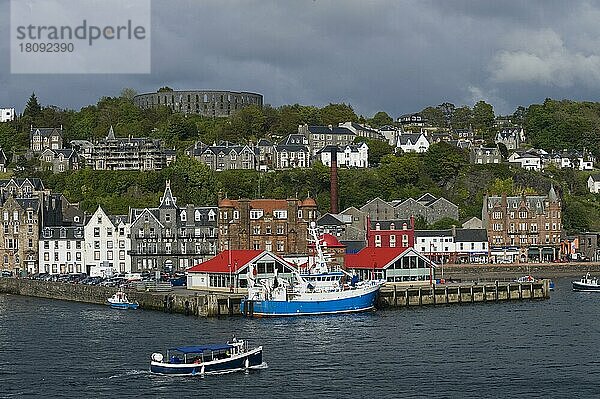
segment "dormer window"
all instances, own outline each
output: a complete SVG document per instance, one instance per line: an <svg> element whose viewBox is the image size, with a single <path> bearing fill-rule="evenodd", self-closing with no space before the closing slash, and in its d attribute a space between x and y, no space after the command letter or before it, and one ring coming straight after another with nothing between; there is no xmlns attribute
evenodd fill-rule
<svg viewBox="0 0 600 399"><path fill-rule="evenodd" d="M181 211L180 215L180 219L183 223L184 222L187 220L187 216L185 211Z"/></svg>
<svg viewBox="0 0 600 399"><path fill-rule="evenodd" d="M380 230L380 223L376 223L375 229L378 230Z"/></svg>
<svg viewBox="0 0 600 399"><path fill-rule="evenodd" d="M66 238L66 230L65 228L61 228L60 231L60 238Z"/></svg>
<svg viewBox="0 0 600 399"><path fill-rule="evenodd" d="M390 223L390 230L395 230L395 224L394 223Z"/></svg>
<svg viewBox="0 0 600 399"><path fill-rule="evenodd" d="M201 221L201 214L199 210L196 210L194 214L195 221L197 222Z"/></svg>
<svg viewBox="0 0 600 399"><path fill-rule="evenodd" d="M44 238L51 238L52 236L52 232L49 228L45 228L43 234Z"/></svg>

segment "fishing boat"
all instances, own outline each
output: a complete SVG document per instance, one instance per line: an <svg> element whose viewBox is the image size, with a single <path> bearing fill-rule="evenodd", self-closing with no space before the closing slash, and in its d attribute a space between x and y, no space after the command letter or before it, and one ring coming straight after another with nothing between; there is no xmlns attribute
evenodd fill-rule
<svg viewBox="0 0 600 399"><path fill-rule="evenodd" d="M176 347L168 349L164 357L162 353L156 352L151 355L150 371L157 374L176 375L198 375L226 373L245 370L265 368L268 366L263 361L263 350L262 345L249 350L246 340L233 340L224 344L212 344Z"/></svg>
<svg viewBox="0 0 600 399"><path fill-rule="evenodd" d="M596 277L591 277L589 272L578 281L572 281L573 291L600 291L600 285Z"/></svg>
<svg viewBox="0 0 600 399"><path fill-rule="evenodd" d="M253 317L312 315L358 312L374 309L376 299L381 287L386 281L380 280L369 280L359 281L358 277L343 270L330 270L331 259L323 253L323 241L319 238L316 226L313 221L308 229L315 249L315 260L313 265L309 267L302 273L294 271L291 279L279 278L276 270L273 278L256 281L253 266L248 268L248 297L241 302L241 314Z"/></svg>
<svg viewBox="0 0 600 399"><path fill-rule="evenodd" d="M107 299L107 301L111 308L120 309L138 309L140 303L130 301L127 297L126 293L122 290L118 290L114 295Z"/></svg>

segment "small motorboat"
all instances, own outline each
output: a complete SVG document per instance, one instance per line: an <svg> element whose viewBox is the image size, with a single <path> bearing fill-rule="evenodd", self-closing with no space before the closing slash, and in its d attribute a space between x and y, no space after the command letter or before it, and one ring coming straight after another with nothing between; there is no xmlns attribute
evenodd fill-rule
<svg viewBox="0 0 600 399"><path fill-rule="evenodd" d="M534 282L535 280L535 278L533 276L529 275L524 275L526 276L522 276L514 280L515 282L524 283Z"/></svg>
<svg viewBox="0 0 600 399"><path fill-rule="evenodd" d="M165 356L158 352L152 354L151 358L150 371L157 374L178 375L195 375L216 374L255 369L266 368L266 363L263 363L262 352L262 345L249 350L246 340L238 340L234 339L224 344L213 344L189 346L184 346L168 349Z"/></svg>
<svg viewBox="0 0 600 399"><path fill-rule="evenodd" d="M581 278L581 280L572 282L573 290L576 291L600 291L600 286L596 277L591 277L589 271L586 275Z"/></svg>
<svg viewBox="0 0 600 399"><path fill-rule="evenodd" d="M138 309L140 303L130 301L127 297L126 293L122 290L118 290L114 295L107 299L107 301L111 308L120 309Z"/></svg>

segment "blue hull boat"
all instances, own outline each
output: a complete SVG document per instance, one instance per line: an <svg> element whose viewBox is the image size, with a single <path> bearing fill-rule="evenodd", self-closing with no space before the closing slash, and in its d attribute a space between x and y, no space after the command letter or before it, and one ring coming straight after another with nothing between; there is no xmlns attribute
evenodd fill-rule
<svg viewBox="0 0 600 399"><path fill-rule="evenodd" d="M134 310L139 308L139 304L137 302L133 303L131 302L127 302L129 303L110 303L110 307L114 309L132 309Z"/></svg>
<svg viewBox="0 0 600 399"><path fill-rule="evenodd" d="M241 313L247 316L255 317L286 316L315 315L360 312L370 310L374 308L380 286L374 285L365 289L360 288L343 291L300 296L297 300L293 299L289 300L258 300L244 299L241 303ZM303 301L302 297L308 299Z"/></svg>
<svg viewBox="0 0 600 399"><path fill-rule="evenodd" d="M111 308L116 309L138 309L139 305L137 302L133 302L128 299L126 293L120 290L111 297L107 299L107 303Z"/></svg>

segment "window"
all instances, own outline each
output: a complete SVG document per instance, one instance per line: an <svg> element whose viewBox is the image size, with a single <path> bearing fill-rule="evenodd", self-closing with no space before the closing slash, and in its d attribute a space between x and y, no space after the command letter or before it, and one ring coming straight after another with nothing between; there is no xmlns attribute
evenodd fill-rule
<svg viewBox="0 0 600 399"><path fill-rule="evenodd" d="M254 227L253 225L253 234L258 235L260 234L260 227L259 225L255 225Z"/></svg>
<svg viewBox="0 0 600 399"><path fill-rule="evenodd" d="M194 216L194 220L197 222L201 221L201 215L199 210L195 210Z"/></svg>
<svg viewBox="0 0 600 399"><path fill-rule="evenodd" d="M187 215L184 209L182 212L181 210L180 216L180 220L183 222L187 221Z"/></svg>
<svg viewBox="0 0 600 399"><path fill-rule="evenodd" d="M251 210L250 213L250 219L255 220L261 218L263 215L263 210L261 209L257 209L255 210Z"/></svg>
<svg viewBox="0 0 600 399"><path fill-rule="evenodd" d="M260 245L259 241L253 241L253 249L256 250L260 250Z"/></svg>
<svg viewBox="0 0 600 399"><path fill-rule="evenodd" d="M49 249L49 241L44 241L43 244L44 249Z"/></svg>
<svg viewBox="0 0 600 399"><path fill-rule="evenodd" d="M106 230L106 234L108 237L112 237L113 230L112 227L107 227Z"/></svg>
<svg viewBox="0 0 600 399"><path fill-rule="evenodd" d="M287 219L287 210L274 210L273 215L275 219Z"/></svg>
<svg viewBox="0 0 600 399"><path fill-rule="evenodd" d="M171 222L171 215L169 214L165 214L165 222Z"/></svg>
<svg viewBox="0 0 600 399"><path fill-rule="evenodd" d="M100 228L98 227L94 227L94 229L93 236L96 237L100 237Z"/></svg>
<svg viewBox="0 0 600 399"><path fill-rule="evenodd" d="M396 237L395 235L391 235L390 238L389 244L391 248L397 247L396 246Z"/></svg>
<svg viewBox="0 0 600 399"><path fill-rule="evenodd" d="M284 225L277 225L277 234L280 235L286 234L284 232Z"/></svg>
<svg viewBox="0 0 600 399"><path fill-rule="evenodd" d="M113 251L107 251L107 260L113 260Z"/></svg>
<svg viewBox="0 0 600 399"><path fill-rule="evenodd" d="M100 258L100 251L94 251L94 260L98 260L99 262Z"/></svg>
<svg viewBox="0 0 600 399"><path fill-rule="evenodd" d="M94 241L94 249L100 249L100 241Z"/></svg>
<svg viewBox="0 0 600 399"><path fill-rule="evenodd" d="M120 250L119 253L119 260L125 260L125 252L124 250Z"/></svg>
<svg viewBox="0 0 600 399"><path fill-rule="evenodd" d="M107 243L107 247L108 249L112 249L113 247L113 243L112 241L108 241Z"/></svg>
<svg viewBox="0 0 600 399"><path fill-rule="evenodd" d="M235 220L239 219L239 212L238 210L234 210L233 213L233 219Z"/></svg>
<svg viewBox="0 0 600 399"><path fill-rule="evenodd" d="M379 235L375 235L375 247L381 247L381 236Z"/></svg>
<svg viewBox="0 0 600 399"><path fill-rule="evenodd" d="M285 250L285 246L283 241L277 241L277 251L279 252L283 252Z"/></svg>
<svg viewBox="0 0 600 399"><path fill-rule="evenodd" d="M81 241L76 241L75 244L76 244L75 248L77 249L81 249Z"/></svg>

